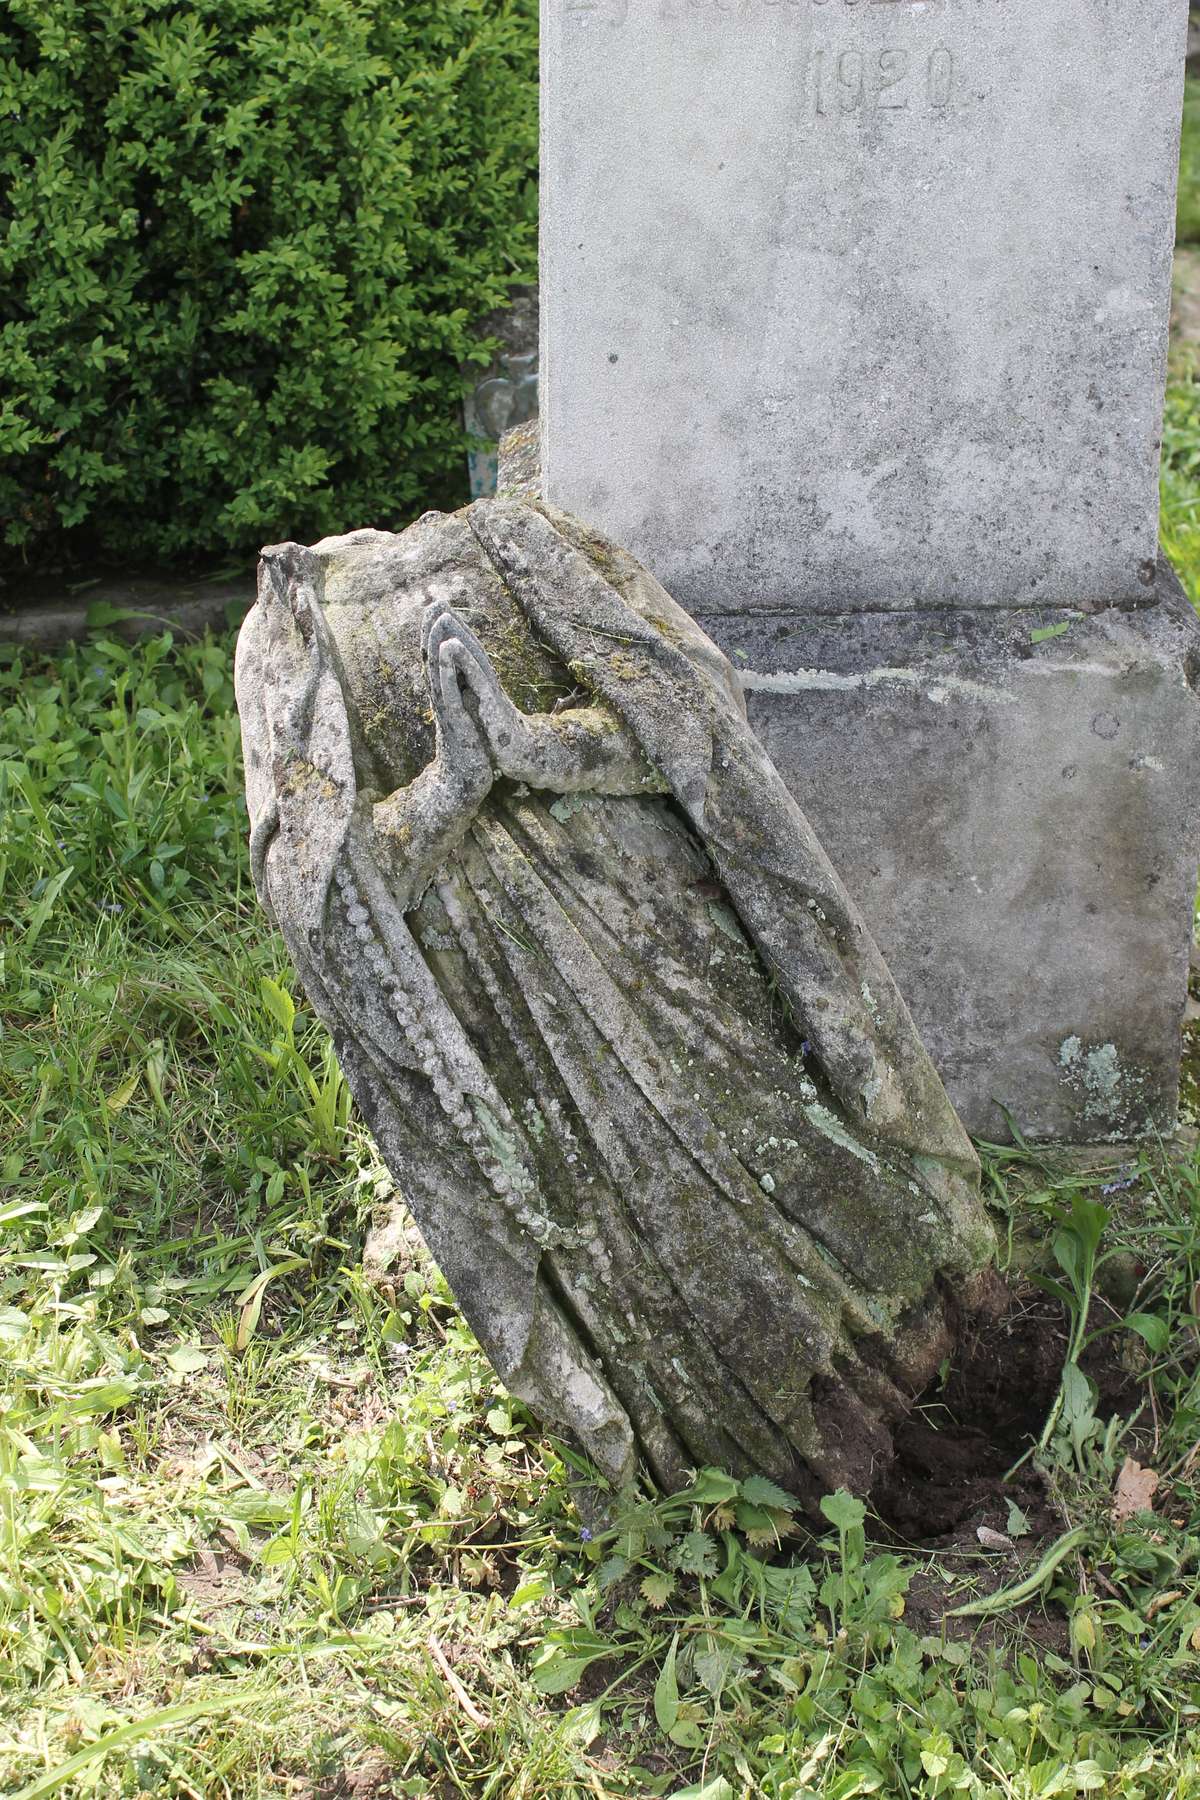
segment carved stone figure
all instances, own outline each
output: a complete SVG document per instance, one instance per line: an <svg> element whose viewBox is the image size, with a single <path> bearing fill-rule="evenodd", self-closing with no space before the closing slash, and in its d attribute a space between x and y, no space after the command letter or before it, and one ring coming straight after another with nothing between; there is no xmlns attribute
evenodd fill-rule
<svg viewBox="0 0 1200 1800"><path fill-rule="evenodd" d="M890 1449L890 1426L947 1352L954 1303L992 1251L973 1152L860 916L746 721L735 671L661 587L625 553L549 507L495 499L423 519L398 536L372 530L263 552L258 599L239 640L237 669L256 888L283 933L311 1003L329 1028L356 1099L459 1302L505 1383L551 1425L569 1432L613 1483L629 1482L639 1460L667 1488L704 1463L766 1474L810 1504L830 1485L865 1489Z"/></svg>

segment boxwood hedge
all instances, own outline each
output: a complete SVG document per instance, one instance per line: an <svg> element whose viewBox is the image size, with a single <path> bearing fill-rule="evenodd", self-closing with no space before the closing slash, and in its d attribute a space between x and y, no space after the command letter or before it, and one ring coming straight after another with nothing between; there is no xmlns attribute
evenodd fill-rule
<svg viewBox="0 0 1200 1800"><path fill-rule="evenodd" d="M212 560L271 539L402 520L462 493L461 359L473 350L472 323L532 272L535 254L536 0L5 0L0 7L0 533L7 562L44 568L87 557L103 561Z"/></svg>

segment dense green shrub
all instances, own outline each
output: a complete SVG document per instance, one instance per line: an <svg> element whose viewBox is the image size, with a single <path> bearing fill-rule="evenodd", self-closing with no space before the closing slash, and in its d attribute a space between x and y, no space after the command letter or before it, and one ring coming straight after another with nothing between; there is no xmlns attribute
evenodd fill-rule
<svg viewBox="0 0 1200 1800"><path fill-rule="evenodd" d="M470 325L534 264L537 0L0 0L0 555L32 566L83 554L141 560L243 552L264 540L404 520L463 491L459 361L475 343Z"/></svg>

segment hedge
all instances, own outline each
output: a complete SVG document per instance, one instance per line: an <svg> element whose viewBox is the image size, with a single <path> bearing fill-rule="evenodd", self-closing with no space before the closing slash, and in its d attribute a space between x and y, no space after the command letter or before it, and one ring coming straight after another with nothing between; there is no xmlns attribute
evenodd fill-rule
<svg viewBox="0 0 1200 1800"><path fill-rule="evenodd" d="M9 565L220 560L282 537L307 538L364 524L393 525L463 494L460 360L477 348L471 325L533 271L535 255L536 0L2 0L0 27L0 555Z"/></svg>

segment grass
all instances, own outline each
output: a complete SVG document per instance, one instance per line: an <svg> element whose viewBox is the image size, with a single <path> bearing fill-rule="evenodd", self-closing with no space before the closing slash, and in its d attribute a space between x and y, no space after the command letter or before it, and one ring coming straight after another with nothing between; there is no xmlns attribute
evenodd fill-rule
<svg viewBox="0 0 1200 1800"><path fill-rule="evenodd" d="M1177 218L1177 242L1189 245L1200 243L1200 79L1190 75L1185 82L1185 89Z"/></svg>
<svg viewBox="0 0 1200 1800"><path fill-rule="evenodd" d="M1043 1452L1053 1524L1032 1530L1014 1500L999 1521L1016 1545L899 1546L847 1495L829 1500L823 1538L795 1525L787 1495L706 1471L686 1496L646 1502L605 1533L591 1533L571 1505L571 1453L546 1439L496 1382L409 1224L249 888L229 640L122 646L101 634L50 663L0 652L0 1792L25 1796L493 1796L500 1800L666 1794L715 1800L1028 1799L1073 1793L1153 1800L1200 1797L1200 1162L1165 1145L1083 1171L1028 1149L986 1155L1012 1279L1050 1287L1070 1330ZM1200 408L1191 367L1179 366L1168 398L1162 531L1194 600L1200 600ZM1150 1509L1115 1518L1130 1459L1159 1476ZM372 1219L390 1225L391 1255L369 1280L362 1257ZM1126 1377L1116 1410L1089 1373L1102 1350ZM1196 162L1190 95L1184 171ZM1188 180L1180 220L1195 213L1196 180Z"/></svg>
<svg viewBox="0 0 1200 1800"><path fill-rule="evenodd" d="M1110 1424L1086 1375L1071 1383L1043 1457L1056 1495L1056 1532L1012 1554L961 1544L946 1554L869 1546L872 1522L844 1495L823 1544L794 1527L787 1498L706 1473L690 1496L646 1505L605 1537L591 1537L570 1503L568 1451L547 1441L497 1384L399 1207L318 1028L292 1000L289 970L248 889L229 640L127 647L101 636L47 664L8 653L0 672L0 1645L0 1791L28 1795L669 1795L744 1796L1180 1794L1200 1791L1200 1609L1193 1594L1200 1541L1200 1405L1194 1292L1200 1279L1200 1171L1159 1151L1081 1176L1027 1153L990 1160L992 1195L1003 1216L1067 1246L1055 1267L1084 1345L1098 1327L1118 1333L1142 1398L1139 1425ZM977 1622L906 1623L914 1582L939 1589L945 1613L996 1589L999 1572L1032 1573L1033 1598ZM1114 1527L1113 1486L1130 1445L1163 1476L1154 1516ZM1100 1222L1084 1288L1069 1286L1071 1229L1119 1181L1120 1220ZM383 1277L365 1278L363 1240L380 1215L396 1237ZM1120 1306L1103 1297L1106 1269L1134 1268ZM1070 1621L1057 1650L1038 1638L1041 1615ZM1077 1533L1055 1567L1039 1572L1060 1528Z"/></svg>

